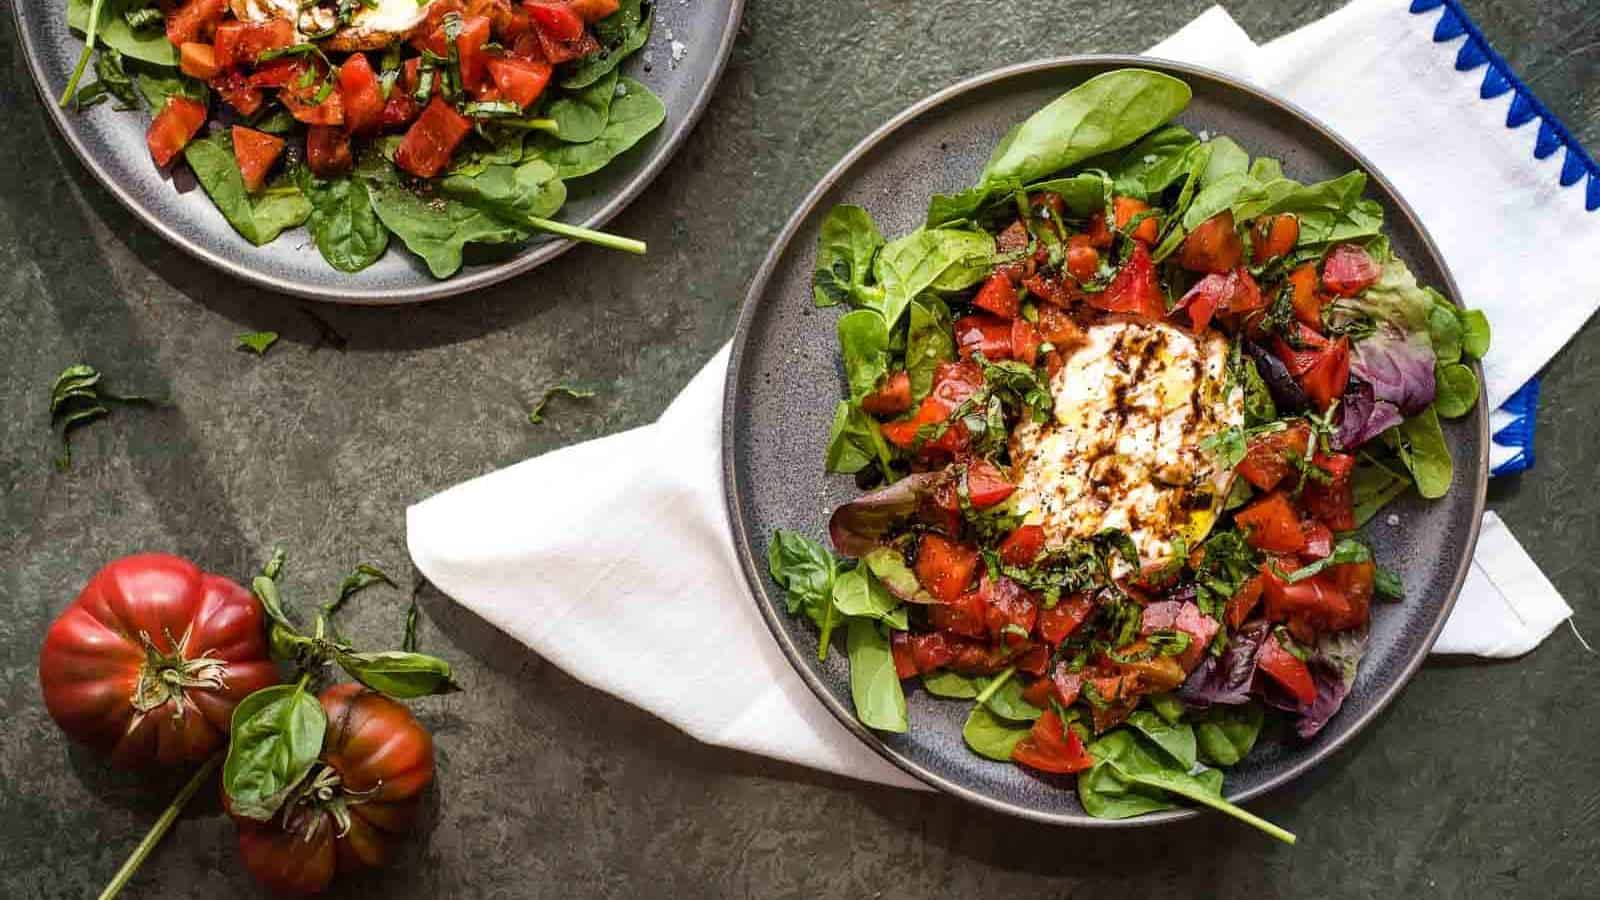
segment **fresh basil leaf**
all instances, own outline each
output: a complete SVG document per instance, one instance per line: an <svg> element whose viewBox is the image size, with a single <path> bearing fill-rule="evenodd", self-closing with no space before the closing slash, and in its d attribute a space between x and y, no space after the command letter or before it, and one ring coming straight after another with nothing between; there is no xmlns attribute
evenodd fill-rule
<svg viewBox="0 0 1600 900"><path fill-rule="evenodd" d="M1426 499L1436 499L1446 494L1453 479L1453 462L1435 410L1431 407L1418 414L1383 434L1395 444L1400 460L1411 473L1420 495Z"/></svg>
<svg viewBox="0 0 1600 900"><path fill-rule="evenodd" d="M585 87L560 93L548 105L544 115L557 123L556 138L567 143L585 143L596 139L607 124L612 103L615 96L618 77L616 71L612 70Z"/></svg>
<svg viewBox="0 0 1600 900"><path fill-rule="evenodd" d="M826 472L853 474L876 462L889 476L890 452L876 421L845 399L838 405L831 428L829 442L825 458Z"/></svg>
<svg viewBox="0 0 1600 900"><path fill-rule="evenodd" d="M1405 593L1404 584L1399 575L1386 567L1378 566L1375 572L1374 587L1375 595L1382 599L1394 602L1403 601Z"/></svg>
<svg viewBox="0 0 1600 900"><path fill-rule="evenodd" d="M575 62L562 80L561 86L568 89L578 89L592 84L613 71L627 57L644 45L650 36L653 18L654 4L643 0L622 0L616 12L594 24L593 32L601 47L600 51Z"/></svg>
<svg viewBox="0 0 1600 900"><path fill-rule="evenodd" d="M1180 723L1171 723L1151 710L1139 709L1128 716L1127 725L1140 733L1164 752L1186 772L1194 768L1197 762L1196 736L1191 725Z"/></svg>
<svg viewBox="0 0 1600 900"><path fill-rule="evenodd" d="M845 314L837 321L837 332L851 403L859 405L864 397L873 392L887 373L889 335L882 316L874 310L862 309Z"/></svg>
<svg viewBox="0 0 1600 900"><path fill-rule="evenodd" d="M985 682L977 678L961 674L945 669L921 675L922 686L932 695L953 699L971 699L977 697Z"/></svg>
<svg viewBox="0 0 1600 900"><path fill-rule="evenodd" d="M1002 762L1010 761L1012 750L1019 741L1030 733L1030 726L1015 724L996 715L984 705L980 704L973 707L963 727L962 736L967 745L980 756Z"/></svg>
<svg viewBox="0 0 1600 900"><path fill-rule="evenodd" d="M1459 310L1462 326L1462 349L1467 355L1480 359L1487 353L1491 340L1491 330L1486 316L1481 310L1473 309Z"/></svg>
<svg viewBox="0 0 1600 900"><path fill-rule="evenodd" d="M1246 758L1256 742L1264 721L1263 709L1259 703L1252 702L1241 705L1214 704L1195 722L1194 726L1199 758L1207 764L1218 766L1233 766Z"/></svg>
<svg viewBox="0 0 1600 900"><path fill-rule="evenodd" d="M1459 363L1452 363L1440 367L1436 372L1436 392L1433 407L1441 417L1451 419L1465 416L1476 404L1479 394L1479 385L1476 377L1470 368Z"/></svg>
<svg viewBox="0 0 1600 900"><path fill-rule="evenodd" d="M889 641L879 630L876 622L865 618L851 618L848 622L846 637L852 698L858 719L869 728L903 734L908 728L906 703L901 683L895 669Z"/></svg>
<svg viewBox="0 0 1600 900"><path fill-rule="evenodd" d="M949 291L960 290L982 279L993 262L993 238L982 230L958 228L919 229L886 244L879 252L873 266L875 276L882 293L877 305L889 329L894 329L910 302L925 290L936 288Z"/></svg>
<svg viewBox="0 0 1600 900"><path fill-rule="evenodd" d="M224 132L189 142L183 152L201 185L222 214L241 236L258 246L272 242L282 231L303 224L311 214L311 204L291 180L281 176L253 194L247 190L235 158L230 138Z"/></svg>
<svg viewBox="0 0 1600 900"><path fill-rule="evenodd" d="M102 0L95 38L99 43L112 48L129 57L163 66L176 67L179 61L176 47L168 41L165 31L161 29L148 30L132 28L124 15L127 11L148 5L147 0ZM67 25L80 33L86 32L93 3L89 0L67 0Z"/></svg>
<svg viewBox="0 0 1600 900"><path fill-rule="evenodd" d="M836 610L843 615L868 618L883 622L893 629L904 631L908 628L906 609L863 565L839 574L834 580L831 592L832 602Z"/></svg>
<svg viewBox="0 0 1600 900"><path fill-rule="evenodd" d="M831 607L834 582L839 573L839 561L826 547L800 534L780 529L774 535L768 549L769 572L775 581L786 590L786 608L791 615L803 612L821 627L826 610Z"/></svg>
<svg viewBox="0 0 1600 900"><path fill-rule="evenodd" d="M236 338L236 346L240 349L246 349L260 356L265 354L269 348L279 340L279 334L274 331L258 331L240 334Z"/></svg>
<svg viewBox="0 0 1600 900"><path fill-rule="evenodd" d="M877 293L866 285L874 257L884 244L884 239L868 212L859 206L840 204L831 209L821 225L816 261L812 279L814 304L820 308L848 301L855 305L873 304Z"/></svg>
<svg viewBox="0 0 1600 900"><path fill-rule="evenodd" d="M1284 575L1283 580L1288 583L1298 583L1308 579L1335 565L1370 561L1372 557L1371 550L1364 544L1352 538L1343 538L1335 545L1329 555Z"/></svg>
<svg viewBox="0 0 1600 900"><path fill-rule="evenodd" d="M389 232L374 210L365 180L346 175L326 179L314 176L306 166L295 166L295 176L299 189L312 206L306 225L322 257L334 268L344 272L359 272L380 258L388 247Z"/></svg>
<svg viewBox="0 0 1600 900"><path fill-rule="evenodd" d="M404 651L359 652L339 652L336 656L337 662L353 678L369 688L397 699L412 699L425 696L451 693L461 690L451 678L451 667L446 661L429 655Z"/></svg>
<svg viewBox="0 0 1600 900"><path fill-rule="evenodd" d="M567 181L597 172L661 125L665 118L665 106L644 84L622 75L618 81L618 93L613 99L606 124L597 137L584 144L567 144L547 135L529 135L524 159L541 159L554 167L557 177Z"/></svg>
<svg viewBox="0 0 1600 900"><path fill-rule="evenodd" d="M285 799L310 770L320 754L327 721L321 705L301 684L269 686L249 695L233 710L229 748L223 768L223 785L233 814L258 821L267 821L278 811Z"/></svg>

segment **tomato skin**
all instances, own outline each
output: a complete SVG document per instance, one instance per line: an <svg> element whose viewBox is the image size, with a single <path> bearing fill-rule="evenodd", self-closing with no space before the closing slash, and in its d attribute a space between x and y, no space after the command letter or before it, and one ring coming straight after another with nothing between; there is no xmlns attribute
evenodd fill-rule
<svg viewBox="0 0 1600 900"><path fill-rule="evenodd" d="M1235 522L1246 531L1246 539L1253 547L1270 552L1297 553L1305 549L1306 539L1300 525L1299 517L1292 508L1286 495L1280 491L1274 491L1253 501L1235 514Z"/></svg>
<svg viewBox="0 0 1600 900"><path fill-rule="evenodd" d="M1058 645L1084 623L1094 611L1096 605L1087 593L1075 593L1061 598L1054 607L1041 610L1039 618L1039 632L1042 639L1053 645Z"/></svg>
<svg viewBox="0 0 1600 900"><path fill-rule="evenodd" d="M988 361L993 362L1011 358L1013 349L1011 337L1012 329L1010 322L990 315L981 313L960 317L954 324L954 334L961 359L969 359L975 354L981 352Z"/></svg>
<svg viewBox="0 0 1600 900"><path fill-rule="evenodd" d="M903 631L896 630L891 632L890 638L891 644L891 654L897 677L902 680L906 679L918 674L918 669L912 648L911 635Z"/></svg>
<svg viewBox="0 0 1600 900"><path fill-rule="evenodd" d="M216 76L222 71L216 60L215 53L211 45L197 42L187 42L180 47L180 70L184 74L197 79L206 80Z"/></svg>
<svg viewBox="0 0 1600 900"><path fill-rule="evenodd" d="M922 427L943 422L983 384L982 370L972 362L957 363L942 363L935 369L933 390L922 401L913 417L907 420L886 423L880 427L886 439L903 450L915 447L917 431ZM965 427L958 422L947 429L941 438L924 446L923 451L951 452L963 445L967 435Z"/></svg>
<svg viewBox="0 0 1600 900"><path fill-rule="evenodd" d="M206 106L198 101L175 95L168 98L160 113L156 115L147 133L147 146L157 167L166 167L204 125L207 118Z"/></svg>
<svg viewBox="0 0 1600 900"><path fill-rule="evenodd" d="M269 657L261 608L249 592L230 580L205 573L186 560L167 554L152 553L124 557L103 567L50 626L40 654L39 678L47 711L68 736L100 752L120 767L170 766L203 760L225 745L234 706L253 691L279 682L278 670ZM204 654L220 660L221 686L190 686L141 711L134 703L141 672L160 683L162 671L196 661ZM148 635L151 650L168 661L152 665L141 635Z"/></svg>
<svg viewBox="0 0 1600 900"><path fill-rule="evenodd" d="M1000 644L1018 647L1028 642L1038 621L1039 604L1033 595L1016 583L1005 577L991 579L985 574L981 580L980 591L984 597L984 614L989 636Z"/></svg>
<svg viewBox="0 0 1600 900"><path fill-rule="evenodd" d="M912 402L911 388L908 373L904 370L898 370L890 374L879 387L862 399L861 406L868 413L881 418L896 416L910 409Z"/></svg>
<svg viewBox="0 0 1600 900"><path fill-rule="evenodd" d="M991 507L1005 500L1017 489L994 464L985 459L977 459L968 466L966 475L969 495L973 507L983 509Z"/></svg>
<svg viewBox="0 0 1600 900"><path fill-rule="evenodd" d="M1260 575L1255 575L1245 581L1227 602L1223 613L1229 629L1236 630L1243 625L1260 602L1264 587L1264 578Z"/></svg>
<svg viewBox="0 0 1600 900"><path fill-rule="evenodd" d="M1352 297L1360 293L1379 279L1382 270L1362 246L1351 244L1341 244L1332 248L1324 261L1322 281L1325 290L1340 297Z"/></svg>
<svg viewBox="0 0 1600 900"><path fill-rule="evenodd" d="M214 45L215 61L220 68L227 69L243 64L254 64L262 52L292 46L295 42L295 30L293 24L286 19L271 19L264 22L252 23L233 20L217 25Z"/></svg>
<svg viewBox="0 0 1600 900"><path fill-rule="evenodd" d="M381 130L385 103L378 79L365 54L357 52L351 54L339 68L338 81L347 126L352 134L361 135L371 134Z"/></svg>
<svg viewBox="0 0 1600 900"><path fill-rule="evenodd" d="M1297 380L1311 370L1321 358L1329 343L1327 339L1314 329L1301 323L1297 323L1295 335L1299 347L1292 346L1280 337L1273 337L1273 351L1284 363L1286 368Z"/></svg>
<svg viewBox="0 0 1600 900"><path fill-rule="evenodd" d="M1117 195L1113 199L1113 208L1117 229L1125 230L1130 221L1137 215L1150 209L1148 204L1135 198ZM1129 235L1134 240L1149 244L1155 243L1159 234L1158 218L1152 216L1141 221Z"/></svg>
<svg viewBox="0 0 1600 900"><path fill-rule="evenodd" d="M545 89L552 75L552 67L548 62L523 60L512 57L487 57L485 62L489 76L503 98L517 103L525 109L538 99Z"/></svg>
<svg viewBox="0 0 1600 900"><path fill-rule="evenodd" d="M936 534L924 534L919 543L914 564L914 570L919 582L935 597L946 603L954 603L966 590L978 565L978 552L974 549Z"/></svg>
<svg viewBox="0 0 1600 900"><path fill-rule="evenodd" d="M1310 427L1302 422L1283 430L1260 435L1250 441L1246 454L1236 468L1237 474L1259 490L1271 491L1296 469L1288 456L1295 454L1304 459L1310 457L1313 437Z"/></svg>
<svg viewBox="0 0 1600 900"><path fill-rule="evenodd" d="M1237 232L1231 211L1224 211L1200 224L1183 240L1179 254L1180 266L1191 271L1224 274L1238 267L1243 257L1243 246Z"/></svg>
<svg viewBox="0 0 1600 900"><path fill-rule="evenodd" d="M1298 240L1300 228L1297 215L1284 213L1265 218L1258 219L1253 226L1253 260L1259 264L1285 255L1292 251Z"/></svg>
<svg viewBox="0 0 1600 900"><path fill-rule="evenodd" d="M1288 691L1301 706L1310 704L1316 697L1316 687L1309 669L1306 664L1282 647L1275 635L1271 635L1263 643L1257 657L1257 667Z"/></svg>
<svg viewBox="0 0 1600 900"><path fill-rule="evenodd" d="M998 552L1003 563L1013 566L1024 567L1032 564L1043 550L1045 539L1045 534L1042 526L1035 524L1024 524L1012 531L999 545Z"/></svg>
<svg viewBox="0 0 1600 900"><path fill-rule="evenodd" d="M1031 367L1035 365L1038 357L1038 350L1043 340L1034 324L1022 318L1017 318L1011 322L1011 354L1012 358Z"/></svg>
<svg viewBox="0 0 1600 900"><path fill-rule="evenodd" d="M972 301L973 305L1005 319L1015 319L1020 313L1020 301L1012 280L1006 272L996 271L989 276L982 285Z"/></svg>
<svg viewBox="0 0 1600 900"><path fill-rule="evenodd" d="M1344 395L1350 376L1350 343L1347 337L1342 336L1319 354L1309 369L1296 380L1320 411L1326 411Z"/></svg>
<svg viewBox="0 0 1600 900"><path fill-rule="evenodd" d="M422 794L435 776L432 737L402 704L352 682L327 688L319 698L328 722L319 761L339 778L333 790L346 803L351 828L342 836L333 814L314 801L291 809L264 823L233 816L239 826L240 853L252 875L277 893L304 896L320 892L332 881L335 871L345 873L386 864L416 820Z"/></svg>
<svg viewBox="0 0 1600 900"><path fill-rule="evenodd" d="M1143 242L1135 242L1128 260L1118 272L1104 292L1088 295L1085 300L1089 305L1107 312L1131 314L1150 321L1160 321L1166 314L1165 301L1156 279L1153 263L1148 250Z"/></svg>
<svg viewBox="0 0 1600 900"><path fill-rule="evenodd" d="M1094 765L1094 758L1086 750L1076 732L1067 730L1053 709L1047 709L1035 723L1031 732L1014 746L1011 755L1013 761L1036 770L1058 774L1069 774L1084 771Z"/></svg>
<svg viewBox="0 0 1600 900"><path fill-rule="evenodd" d="M395 164L412 175L425 178L434 177L448 165L456 148L471 130L471 122L438 97L434 97L407 131L396 152Z"/></svg>
<svg viewBox="0 0 1600 900"><path fill-rule="evenodd" d="M166 16L165 29L168 41L175 47L181 48L183 44L202 41L209 36L222 20L228 9L227 0L190 0Z"/></svg>
<svg viewBox="0 0 1600 900"><path fill-rule="evenodd" d="M285 143L282 138L240 125L234 125L231 131L234 152L246 189L250 191L258 190L264 183L269 171L283 151Z"/></svg>
<svg viewBox="0 0 1600 900"><path fill-rule="evenodd" d="M312 125L307 131L306 142L306 162L312 172L320 177L331 177L349 170L354 163L348 135L343 129L335 126Z"/></svg>

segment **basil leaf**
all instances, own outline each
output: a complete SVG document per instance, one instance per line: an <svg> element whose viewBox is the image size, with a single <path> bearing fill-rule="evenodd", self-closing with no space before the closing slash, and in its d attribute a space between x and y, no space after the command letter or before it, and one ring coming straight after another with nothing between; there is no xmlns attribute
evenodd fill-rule
<svg viewBox="0 0 1600 900"><path fill-rule="evenodd" d="M562 87L570 89L582 88L592 84L615 69L623 60L644 45L651 32L654 8L653 4L639 0L622 0L616 12L594 24L593 31L601 46L601 51L576 62L561 82Z"/></svg>
<svg viewBox="0 0 1600 900"><path fill-rule="evenodd" d="M978 229L935 228L920 229L886 244L877 255L873 269L882 293L876 304L888 327L892 330L911 301L925 290L934 289L949 291L960 290L981 280L992 266L994 251L993 237Z"/></svg>
<svg viewBox="0 0 1600 900"><path fill-rule="evenodd" d="M1405 592L1403 582L1398 574L1384 566L1378 566L1375 572L1374 587L1375 595L1382 599L1394 602L1403 601Z"/></svg>
<svg viewBox="0 0 1600 900"><path fill-rule="evenodd" d="M137 30L130 26L124 15L126 11L147 6L147 0L102 0L96 31L96 41L129 57L164 66L176 67L179 61L176 47L169 42L164 29ZM79 32L86 32L93 3L89 0L67 0L67 22L69 27Z"/></svg>
<svg viewBox="0 0 1600 900"><path fill-rule="evenodd" d="M251 583L251 591L271 621L283 627L292 633L297 633L297 626L289 617L283 604L274 578L264 574L255 577Z"/></svg>
<svg viewBox="0 0 1600 900"><path fill-rule="evenodd" d="M884 622L889 628L905 631L908 627L906 609L863 565L835 576L830 594L834 608L845 616L862 617Z"/></svg>
<svg viewBox="0 0 1600 900"><path fill-rule="evenodd" d="M184 149L185 157L200 183L219 210L240 235L257 246L269 243L283 231L304 223L311 213L311 204L290 180L281 176L252 195L246 188L236 162L230 138L224 132L190 142Z"/></svg>
<svg viewBox="0 0 1600 900"><path fill-rule="evenodd" d="M1436 370L1436 392L1433 407L1441 417L1453 419L1466 415L1476 404L1479 394L1479 384L1471 369L1459 363L1451 363Z"/></svg>
<svg viewBox="0 0 1600 900"><path fill-rule="evenodd" d="M1285 583L1296 583L1304 581L1335 565L1370 561L1372 557L1371 550L1364 544L1354 539L1346 538L1339 541L1328 556L1311 563L1283 576Z"/></svg>
<svg viewBox="0 0 1600 900"><path fill-rule="evenodd" d="M889 335L883 319L876 311L863 309L849 312L837 321L837 330L843 364L849 389L850 402L859 405L864 397L872 392L887 373Z"/></svg>
<svg viewBox="0 0 1600 900"><path fill-rule="evenodd" d="M271 819L288 795L310 770L321 751L327 720L320 703L300 685L274 685L247 696L234 710L231 722L231 737L223 771L223 785L233 814L259 821Z"/></svg>
<svg viewBox="0 0 1600 900"><path fill-rule="evenodd" d="M847 625L846 644L849 661L851 692L857 716L862 723L873 729L903 734L908 728L906 703L902 687L894 666L889 640L880 632L875 622L865 618L851 618Z"/></svg>
<svg viewBox="0 0 1600 900"><path fill-rule="evenodd" d="M365 181L345 174L329 180L317 177L304 165L295 168L296 183L311 205L307 227L322 257L334 268L344 272L360 271L375 262L387 250L389 233L373 208Z"/></svg>
<svg viewBox="0 0 1600 900"><path fill-rule="evenodd" d="M1404 421L1398 426L1384 433L1395 445L1401 461L1411 473L1420 495L1426 499L1436 499L1446 494L1453 479L1453 462L1435 410L1431 406L1420 414Z"/></svg>
<svg viewBox="0 0 1600 900"><path fill-rule="evenodd" d="M1237 706L1213 704L1194 725L1199 759L1209 764L1219 766L1234 766L1247 757L1258 737L1264 721L1264 713L1260 704L1253 702Z"/></svg>
<svg viewBox="0 0 1600 900"><path fill-rule="evenodd" d="M969 699L977 697L983 686L983 680L946 670L940 670L921 675L922 686L930 693L936 696L954 699Z"/></svg>
<svg viewBox="0 0 1600 900"><path fill-rule="evenodd" d="M963 727L962 736L967 745L979 755L989 759L1005 762L1010 761L1012 750L1019 741L1030 733L1030 726L1013 724L997 716L982 704L973 706Z"/></svg>
<svg viewBox="0 0 1600 900"><path fill-rule="evenodd" d="M825 458L826 472L853 474L877 461L885 474L889 475L890 452L876 421L846 400L842 400L836 409Z"/></svg>
<svg viewBox="0 0 1600 900"><path fill-rule="evenodd" d="M931 392L935 370L939 365L956 360L956 350L953 337L951 315L944 302L935 297L925 296L910 303L905 362L910 381L913 409Z"/></svg>
<svg viewBox="0 0 1600 900"><path fill-rule="evenodd" d="M159 113L164 107L168 99L173 96L182 96L205 103L209 101L209 88L204 82L184 76L175 70L144 68L135 69L134 83L140 94L155 112Z"/></svg>
<svg viewBox="0 0 1600 900"><path fill-rule="evenodd" d="M270 347L274 345L279 339L279 334L274 331L259 331L240 334L236 338L236 348L250 350L259 356L264 355Z"/></svg>
<svg viewBox="0 0 1600 900"><path fill-rule="evenodd" d="M586 87L558 95L548 105L544 115L557 123L556 138L567 143L585 143L598 138L608 121L611 105L616 93L617 75L614 69Z"/></svg>
<svg viewBox="0 0 1600 900"><path fill-rule="evenodd" d="M622 75L618 81L619 94L613 98L606 125L593 140L580 144L568 144L546 135L530 136L523 160L541 159L554 167L557 177L567 180L581 177L600 170L659 126L665 120L665 106L644 84Z"/></svg>
<svg viewBox="0 0 1600 900"><path fill-rule="evenodd" d="M1164 752L1186 772L1194 768L1197 762L1196 736L1191 725L1170 723L1152 711L1141 709L1129 715L1127 722L1130 727L1141 733Z"/></svg>
<svg viewBox="0 0 1600 900"><path fill-rule="evenodd" d="M827 608L831 607L834 580L839 574L838 560L829 550L817 542L797 533L780 529L776 531L768 549L769 572L775 581L786 590L786 610L792 615L804 611L820 628Z"/></svg>
<svg viewBox="0 0 1600 900"><path fill-rule="evenodd" d="M816 261L812 279L814 304L820 308L848 301L856 305L866 305L874 300L876 292L866 286L874 257L885 242L870 214L858 205L841 204L832 208L821 224Z"/></svg>
<svg viewBox="0 0 1600 900"><path fill-rule="evenodd" d="M369 688L397 699L412 699L425 696L455 692L461 689L452 681L450 665L444 660L424 654L404 651L359 652L338 652L336 658L341 667L353 678Z"/></svg>

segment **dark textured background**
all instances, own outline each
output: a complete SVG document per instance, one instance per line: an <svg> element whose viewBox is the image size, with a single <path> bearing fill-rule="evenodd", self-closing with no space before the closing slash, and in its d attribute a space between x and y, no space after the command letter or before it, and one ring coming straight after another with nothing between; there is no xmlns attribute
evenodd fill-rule
<svg viewBox="0 0 1600 900"><path fill-rule="evenodd" d="M136 549L172 549L218 571L244 577L275 542L292 550L288 589L309 604L357 560L378 561L410 586L402 516L407 504L464 479L564 444L650 421L729 334L748 279L790 210L839 155L884 118L931 90L998 64L1066 52L1139 51L1201 11L1206 3L1022 2L821 3L751 0L734 58L703 122L663 177L613 226L652 242L648 262L580 248L534 274L473 296L398 311L316 309L348 343L335 349L298 301L250 289L207 270L148 232L89 178L47 123L4 15L0 45L0 376L11 408L0 435L0 897L92 896L116 868L177 786L118 775L64 742L39 702L35 652L45 627L99 563ZM1133 833L1068 832L1005 819L945 798L876 788L698 744L648 715L579 684L426 588L422 643L455 662L467 692L416 705L436 734L440 769L429 831L401 867L344 884L340 896L1146 897L1188 892L1222 896L1595 896L1600 878L1600 730L1593 713L1600 667L1566 629L1516 663L1431 663L1364 737L1304 780L1253 805L1302 836L1298 849L1283 848L1219 818ZM1600 326L1591 324L1546 373L1537 470L1491 487L1491 502L1591 626L1600 504L1596 495ZM1478 0L1466 4L1503 53L1591 147L1600 146L1600 13L1591 0ZM234 834L209 789L134 879L130 896L225 897L258 895L234 858ZM118 388L170 397L171 409L121 411L79 433L76 468L64 476L49 469L48 383L64 365L82 358L103 368ZM1235 0L1231 12L1260 41L1312 20L1338 3ZM397 640L406 591L361 596L344 630L369 642ZM595 402L556 405L543 427L525 423L530 397L560 378L598 386ZM285 338L262 360L230 349L235 334L269 327Z"/></svg>

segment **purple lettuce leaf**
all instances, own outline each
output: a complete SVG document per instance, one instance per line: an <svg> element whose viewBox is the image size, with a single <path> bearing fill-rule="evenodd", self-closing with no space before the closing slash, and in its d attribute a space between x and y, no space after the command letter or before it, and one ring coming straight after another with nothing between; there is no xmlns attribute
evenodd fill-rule
<svg viewBox="0 0 1600 900"><path fill-rule="evenodd" d="M1390 323L1382 323L1372 335L1354 345L1351 362L1351 384L1343 398L1338 440L1342 448L1348 450L1357 447L1408 417L1420 413L1432 403L1436 392L1435 356L1425 334L1408 335Z"/></svg>
<svg viewBox="0 0 1600 900"><path fill-rule="evenodd" d="M1271 630L1265 621L1246 624L1232 636L1230 647L1219 656L1207 655L1179 689L1178 696L1187 705L1204 708L1213 704L1240 705L1250 700L1256 672L1256 662L1260 647Z"/></svg>
<svg viewBox="0 0 1600 900"><path fill-rule="evenodd" d="M1368 629L1363 628L1320 636L1307 663L1317 690L1316 697L1308 704L1299 704L1268 678L1260 679L1258 694L1266 705L1295 715L1295 731L1300 738L1308 740L1316 735L1341 708L1354 683L1358 666L1368 640Z"/></svg>
<svg viewBox="0 0 1600 900"><path fill-rule="evenodd" d="M859 497L835 509L829 521L829 534L835 549L844 556L859 558L879 544L883 538L915 515L923 498L928 495L944 475L938 471L911 475Z"/></svg>
<svg viewBox="0 0 1600 900"><path fill-rule="evenodd" d="M1341 400L1341 418L1335 438L1339 448L1347 451L1355 449L1388 429L1402 423L1403 417L1392 402L1377 399L1372 384L1353 378Z"/></svg>
<svg viewBox="0 0 1600 900"><path fill-rule="evenodd" d="M1254 363L1273 400L1278 413L1283 415L1308 409L1311 405L1308 397L1282 361L1268 349L1252 341L1246 340L1243 346Z"/></svg>

